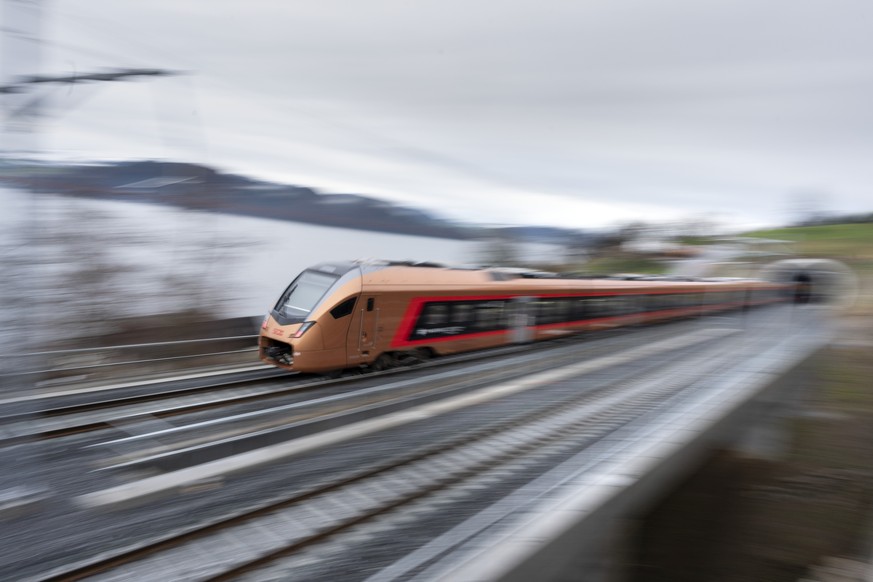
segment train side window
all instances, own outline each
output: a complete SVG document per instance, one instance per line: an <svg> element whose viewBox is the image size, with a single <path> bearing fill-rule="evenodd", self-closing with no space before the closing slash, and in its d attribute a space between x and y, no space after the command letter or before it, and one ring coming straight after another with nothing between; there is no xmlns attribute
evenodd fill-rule
<svg viewBox="0 0 873 582"><path fill-rule="evenodd" d="M562 320L562 300L554 298L550 300L551 305L550 312L552 323L560 323Z"/></svg>
<svg viewBox="0 0 873 582"><path fill-rule="evenodd" d="M559 309L558 300L552 298L548 298L544 303L545 316L543 322L546 323L554 323L558 322L559 318Z"/></svg>
<svg viewBox="0 0 873 582"><path fill-rule="evenodd" d="M578 298L573 301L573 316L574 320L581 320L587 318L586 303L586 299L582 298Z"/></svg>
<svg viewBox="0 0 873 582"><path fill-rule="evenodd" d="M447 306L442 304L431 304L426 306L423 319L424 326L436 326L445 324L447 320Z"/></svg>
<svg viewBox="0 0 873 582"><path fill-rule="evenodd" d="M593 297L588 299L588 303L587 307L589 316L595 318L603 317L607 315L607 312L604 299L600 297Z"/></svg>
<svg viewBox="0 0 873 582"><path fill-rule="evenodd" d="M543 299L538 302L537 307L537 321L544 324L551 323L551 305L548 299Z"/></svg>
<svg viewBox="0 0 873 582"><path fill-rule="evenodd" d="M560 322L568 322L572 320L571 315L571 303L569 299L560 299L557 301L558 311L558 317Z"/></svg>
<svg viewBox="0 0 873 582"><path fill-rule="evenodd" d="M499 312L499 318L498 327L501 329L506 329L510 328L515 320L515 311L514 306L510 303L501 302L501 306Z"/></svg>
<svg viewBox="0 0 873 582"><path fill-rule="evenodd" d="M474 328L478 330L483 330L487 325L488 316L487 311L485 307L481 305L476 305L474 312Z"/></svg>
<svg viewBox="0 0 873 582"><path fill-rule="evenodd" d="M627 304L625 296L621 295L616 295L612 301L613 305L613 309L612 314L618 316L625 315L627 308Z"/></svg>
<svg viewBox="0 0 873 582"><path fill-rule="evenodd" d="M356 302L356 297L352 297L342 302L329 311L334 319L339 319L348 315L352 313Z"/></svg>
<svg viewBox="0 0 873 582"><path fill-rule="evenodd" d="M451 320L453 324L470 324L472 317L472 306L467 303L456 303L452 305L452 318Z"/></svg>
<svg viewBox="0 0 873 582"><path fill-rule="evenodd" d="M482 331L487 331L499 329L503 310L503 302L490 302L477 305L475 316L476 319L475 324L476 329Z"/></svg>
<svg viewBox="0 0 873 582"><path fill-rule="evenodd" d="M612 315L624 315L625 302L624 301L624 295L617 295L612 298Z"/></svg>
<svg viewBox="0 0 873 582"><path fill-rule="evenodd" d="M367 299L367 305L366 310L369 311L373 311L374 307L374 302L375 302L374 298L371 297Z"/></svg>

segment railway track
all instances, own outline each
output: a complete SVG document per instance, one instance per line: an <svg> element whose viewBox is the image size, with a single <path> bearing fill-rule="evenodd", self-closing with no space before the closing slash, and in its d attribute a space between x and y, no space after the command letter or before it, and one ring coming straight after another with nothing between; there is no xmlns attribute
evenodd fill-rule
<svg viewBox="0 0 873 582"><path fill-rule="evenodd" d="M395 552L390 561L376 559L368 568L391 568L393 563L406 564L436 536L453 515L462 521L483 506L453 507L449 514L438 509L466 496L477 503L490 503L548 470L565 456L595 454L610 438L626 441L623 431L656 409L668 406L667 400L634 409L648 391L681 380L670 366L681 366L684 383L672 397L689 388L696 374L731 370L731 362L720 358L734 352L727 338L713 347L700 332L716 332L750 344L739 352L738 359L764 351L775 338L758 338L759 331L786 318L786 310L760 310L755 318L727 316L646 328L589 345L550 343L546 351L576 350L576 363L570 357L561 368L538 373L526 366L515 367L516 377L425 402L406 410L384 410L366 420L341 419L335 428L321 426L315 433L240 453L161 474L146 471L68 474L75 461L57 466L55 473L73 481L48 501L52 507L19 524L22 548L34 548L22 554L13 548L3 554L0 578L12 574L19 580L130 579L258 579L337 579L334 571L308 572L324 555L334 556L324 563L349 563L353 573L373 556ZM519 441L549 434L559 412L587 405L588 419L533 448ZM351 392L386 383L383 377L370 375L354 378L348 386ZM488 462L488 450L501 448L501 443L520 442L514 453ZM437 375L450 369L411 369L409 379ZM602 421L605 433L586 433L583 426ZM73 452L69 444L57 443L58 459ZM709 349L710 369L696 356ZM599 395L610 400L602 412L595 400ZM421 512L436 521L418 527ZM80 447L76 455L80 468L87 452ZM503 369L510 370L516 358L503 359ZM482 464L461 464L466 455ZM621 386L639 388L639 393L623 392ZM586 349L605 348L596 358ZM231 553L241 556L229 563L224 559ZM629 406L626 416L613 406ZM434 476L420 483L415 475ZM46 558L35 561L33 551ZM647 377L657 380L644 387Z"/></svg>
<svg viewBox="0 0 873 582"><path fill-rule="evenodd" d="M63 397L45 398L31 405L37 411L0 416L0 447L36 439L52 439L102 430L114 429L137 418L168 419L211 410L228 409L232 406L315 393L328 388L341 391L354 386L363 379L384 380L410 372L427 371L478 362L497 361L508 356L523 357L527 354L546 353L567 344L589 343L595 346L600 339L637 333L650 334L649 341L656 341L674 335L683 322L674 323L640 330L625 328L569 337L528 345L512 346L440 358L419 364L411 368L398 368L364 374L349 373L337 379L296 374L274 369L251 371L241 376L232 372L226 375L211 376L204 382L178 384L169 379L156 390L147 389L151 382L141 385L125 385L121 392L102 390L96 393L88 388L80 394L68 390ZM684 322L686 327L695 322ZM96 400L89 397L98 394ZM63 402L53 404L56 399Z"/></svg>
<svg viewBox="0 0 873 582"><path fill-rule="evenodd" d="M151 392L121 395L105 395L99 399L67 404L50 404L35 411L0 417L0 445L13 444L31 439L55 438L114 427L126 419L145 415L162 418L261 399L277 393L275 382L287 377L288 373L266 368L239 378L236 373L230 373L228 379L212 379L207 382L187 387L170 387Z"/></svg>
<svg viewBox="0 0 873 582"><path fill-rule="evenodd" d="M518 377L520 369L527 375L565 366L583 359L599 358L616 350L616 342L624 343L624 338L587 345L582 350L575 344L552 345L515 354L514 366L506 366L504 358L464 358L463 366L443 364L431 370L415 369L412 374L397 378L384 373L355 389L257 410L173 427L111 441L105 441L93 446L112 451L121 447L129 451L103 460L100 465L106 469L125 469L154 468L170 470L218 459L233 453L267 446L335 427L467 393L482 387ZM659 334L638 341L659 341L671 336Z"/></svg>
<svg viewBox="0 0 873 582"><path fill-rule="evenodd" d="M75 580L93 577L98 580L157 579L168 580L226 580L266 575L280 572L309 548L324 544L417 505L426 505L441 496L479 486L493 474L511 471L530 464L564 458L592 446L641 417L652 412L708 374L719 372L734 361L735 355L721 342L711 346L709 341L731 333L727 330L706 339L677 342L645 366L614 377L592 380L585 390L572 390L534 411L522 412L431 445L373 467L348 472L217 518L121 549L100 558L59 569L36 579L45 580ZM650 346L636 349L641 353L659 353ZM550 377L550 381L562 382L562 377ZM442 407L439 402L423 406Z"/></svg>

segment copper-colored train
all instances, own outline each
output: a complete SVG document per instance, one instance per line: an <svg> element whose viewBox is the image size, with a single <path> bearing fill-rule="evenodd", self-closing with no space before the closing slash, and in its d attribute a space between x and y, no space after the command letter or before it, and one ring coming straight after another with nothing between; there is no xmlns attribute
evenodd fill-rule
<svg viewBox="0 0 873 582"><path fill-rule="evenodd" d="M789 296L786 286L755 280L640 280L569 278L547 273L520 270L453 268L427 263L377 261L320 264L305 270L290 284L263 323L259 340L259 357L269 364L295 371L325 373L351 368L382 369L435 356L545 339L576 332L691 316L707 312L743 308L786 300Z"/></svg>

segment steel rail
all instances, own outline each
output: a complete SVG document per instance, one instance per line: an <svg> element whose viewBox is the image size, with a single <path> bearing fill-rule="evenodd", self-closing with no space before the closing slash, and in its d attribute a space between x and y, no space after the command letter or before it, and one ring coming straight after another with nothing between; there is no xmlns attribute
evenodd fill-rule
<svg viewBox="0 0 873 582"><path fill-rule="evenodd" d="M187 425L162 428L156 431L95 444L91 447L114 447L120 444L146 443L146 448L132 453L127 453L101 463L101 470L128 469L145 465L158 467L165 470L221 458L229 451L249 450L315 433L340 422L349 423L476 390L481 387L518 377L517 366L523 366L528 375L578 362L580 358L591 359L602 357L614 349L611 342L591 344L591 351L581 354L576 345L539 346L515 358L514 367L507 367L502 358L486 359L476 367L448 369L428 375L425 383L418 377L360 388L355 390L204 421L200 421ZM666 335L658 335L658 340L665 339ZM154 442L162 443L155 448Z"/></svg>
<svg viewBox="0 0 873 582"><path fill-rule="evenodd" d="M666 383L650 379L655 370L667 371L677 360L686 359L686 345L669 358L657 360L640 369L573 393L538 410L502 419L464 435L455 436L374 468L349 472L326 484L319 484L283 497L273 499L219 518L172 532L161 538L119 550L109 557L51 572L40 578L45 581L78 580L146 559L175 565L174 560L165 560L165 552L213 535L220 535L235 527L263 528L262 520L269 521L281 512L297 511L330 496L366 496L368 486L382 491L380 500L374 493L374 499L336 522L330 520L301 532L289 544L281 540L275 548L249 548L256 556L244 557L236 564L204 578L213 581L226 580L269 563L370 520L467 481L488 471L570 437L582 438L589 446L613 432L629 418L639 416L662 399L683 389L688 383L675 379ZM720 347L716 346L700 361L686 362L683 368L696 379L703 372L723 365L728 358ZM412 486L398 492L385 492L385 484L405 481L394 476L400 472L410 480L413 474L419 477ZM543 430L526 431L518 430L534 424ZM438 458L442 460L437 468L424 469ZM628 398L628 383L633 386L634 398ZM317 514L324 515L324 511L313 510ZM156 567L150 562L144 567Z"/></svg>
<svg viewBox="0 0 873 582"><path fill-rule="evenodd" d="M169 361L217 356L243 353L256 351L258 347L248 348L218 352L211 352L168 357L105 363L82 366L61 368L52 368L44 370L29 371L23 372L15 372L6 375L11 376L41 375L50 373L69 372L99 369L138 364L146 364Z"/></svg>
<svg viewBox="0 0 873 582"><path fill-rule="evenodd" d="M25 357L51 355L61 355L102 351L135 349L159 347L223 341L229 341L247 339L258 339L258 334L252 335L232 336L213 338L202 338L187 340L175 340L163 342L157 342L137 344L128 344L112 346L99 346L84 348L73 348L65 350L58 350L39 352L33 352L28 354L24 354ZM21 357L21 355L0 354L0 358L4 358Z"/></svg>
<svg viewBox="0 0 873 582"><path fill-rule="evenodd" d="M328 387L339 387L356 384L363 379L384 378L409 372L499 358L514 354L535 353L554 350L567 344L590 343L596 346L598 341L639 332L639 328L624 327L587 334L579 334L531 344L507 346L437 358L410 366L345 376L335 379L317 379L310 382L291 372L294 384L253 394L231 395L225 398L181 402L153 410L116 411L102 418L74 417L92 412L193 395L222 389L233 385L267 381L278 378L288 372L268 370L273 375L263 379L211 383L207 385L149 393L44 409L39 412L47 420L35 419L32 414L19 415L25 426L9 434L8 423L0 424L0 444L7 445L34 439L52 439L89 432L116 428L117 424L136 417L168 418L201 411L278 397L304 390L313 391ZM675 334L676 330L672 325L647 328L655 341ZM68 416L72 417L69 422L50 420ZM3 436L4 425L8 433Z"/></svg>
<svg viewBox="0 0 873 582"><path fill-rule="evenodd" d="M62 361L66 358L93 356L97 358L105 358L107 354L129 352L133 350L152 350L182 346L205 345L223 342L236 342L245 341L254 343L258 335L242 335L159 342L76 348L19 354L0 354L0 358L7 359L31 360L33 358L54 358ZM29 369L4 374L5 377L37 377L56 374L79 372L89 372L141 365L157 364L202 358L210 358L242 354L256 351L257 347L253 345L245 348L212 352L204 352L130 360L67 365L62 367L49 367L37 370Z"/></svg>
<svg viewBox="0 0 873 582"><path fill-rule="evenodd" d="M192 402L188 401L172 404L161 409L121 411L96 419L90 418L72 419L68 422L34 420L34 415L18 415L28 420L25 426L12 431L8 431L8 422L0 425L0 444L9 444L35 439L51 439L101 430L115 429L119 423L135 418L151 416L159 418L166 418L286 395L301 390L316 390L323 387L353 384L361 379L361 372L350 372L338 379L321 379L302 384L295 383L277 390L269 390L255 394L231 395L226 398ZM674 334L676 330L697 325L701 319L689 319L663 321L643 326L625 326L581 334L570 334L547 341L506 346L442 357L420 363L414 366L367 372L364 377L369 378L405 373L410 370L419 370L522 353L553 350L556 345L596 342L605 338L625 336L643 332L654 335L653 341ZM105 399L97 402L43 409L40 414L51 419L142 403L180 398L197 393L204 393L225 387L227 383L214 383L207 386L170 390L116 399ZM735 316L743 312L732 312Z"/></svg>

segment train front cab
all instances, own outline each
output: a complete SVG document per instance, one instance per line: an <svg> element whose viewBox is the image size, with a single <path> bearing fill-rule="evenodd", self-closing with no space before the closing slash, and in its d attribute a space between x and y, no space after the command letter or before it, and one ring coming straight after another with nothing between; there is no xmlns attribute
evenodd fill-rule
<svg viewBox="0 0 873 582"><path fill-rule="evenodd" d="M361 319L354 317L360 311L361 295L361 285L359 273L356 269L349 269L343 273L320 272L316 268L305 271L288 287L262 325L259 343L261 361L290 370L309 372L320 372L340 369L348 366L351 354L347 353L353 336L357 338L355 323ZM318 295L311 291L317 287L311 281L321 277L323 288L317 289ZM305 285L309 285L308 294L300 291ZM333 267L329 265L320 268Z"/></svg>

